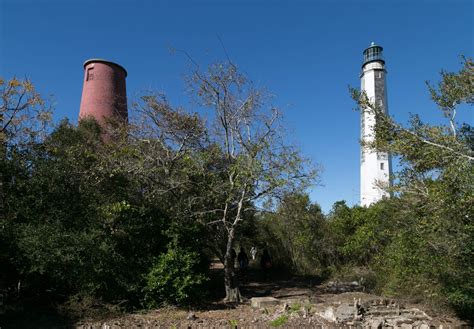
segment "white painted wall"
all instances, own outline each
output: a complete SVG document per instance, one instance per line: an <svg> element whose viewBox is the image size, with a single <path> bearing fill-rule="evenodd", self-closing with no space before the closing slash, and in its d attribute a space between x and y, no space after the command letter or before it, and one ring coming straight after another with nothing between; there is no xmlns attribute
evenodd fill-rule
<svg viewBox="0 0 474 329"><path fill-rule="evenodd" d="M375 152L365 149L361 149L361 160L360 173L361 177L360 194L360 202L362 206L367 206L380 200L384 197L390 197L389 193L385 192L380 186L388 186L390 182L391 163L389 155L386 153ZM365 65L361 76L361 90L365 91L370 101L374 103L382 101L387 113L387 101L386 88L384 88L384 95L376 99L375 94L375 74L383 74L384 82L386 87L384 64L381 62L372 62ZM375 116L367 110L361 110L361 139L364 141L373 141L375 135L374 130ZM376 71L381 69L384 71Z"/></svg>

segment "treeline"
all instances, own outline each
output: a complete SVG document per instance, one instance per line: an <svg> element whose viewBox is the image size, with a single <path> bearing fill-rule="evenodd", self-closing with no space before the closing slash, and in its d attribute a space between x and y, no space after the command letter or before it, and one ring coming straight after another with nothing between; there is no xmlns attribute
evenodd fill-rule
<svg viewBox="0 0 474 329"><path fill-rule="evenodd" d="M433 204L424 204L413 205L411 197L395 197L381 201L367 208L357 206L349 207L343 201L335 203L330 213L326 217L320 212L317 205L311 204L307 195L291 195L283 201L277 213L265 216L259 226L260 238L270 249L276 263L281 266L288 267L294 273L302 275L315 275L324 279L339 280L345 282L357 281L368 291L382 295L422 301L442 310L450 309L455 310L460 317L471 318L474 305L473 276L472 218L472 205L465 206L471 196L466 193L469 188L465 185L463 208L449 207L450 215L440 213L432 208Z"/></svg>
<svg viewBox="0 0 474 329"><path fill-rule="evenodd" d="M253 87L232 63L213 65L205 72L194 71L188 80L190 89L204 107L211 109L213 122L205 122L201 116L174 107L160 94L142 96L133 107L137 117L127 126L113 120L102 126L93 120L82 120L77 127L65 121L49 129L50 110L28 81L2 80L0 179L0 269L4 307L12 311L22 305L43 303L57 305L109 303L130 309L153 307L165 304L183 305L202 302L210 289L209 262L216 257L224 264L224 289L227 301L240 301L239 282L231 264L231 250L239 244L249 247L253 245L268 248L277 266L284 266L296 274L361 281L367 289L387 295L421 297L438 305L450 307L466 318L474 313L473 155L474 135L470 125L455 122L456 111L473 103L473 63L467 59L459 73L443 73L438 87L429 86L432 97L449 121L447 126L430 126L414 116L407 128L393 121L354 89L353 96L361 109L374 112L377 118L376 139L369 147L396 155L404 168L394 176L393 197L367 208L347 206L343 201L335 203L329 215L323 214L319 206L310 202L305 190L318 173L283 136L279 112L272 107L265 107L267 96Z"/></svg>

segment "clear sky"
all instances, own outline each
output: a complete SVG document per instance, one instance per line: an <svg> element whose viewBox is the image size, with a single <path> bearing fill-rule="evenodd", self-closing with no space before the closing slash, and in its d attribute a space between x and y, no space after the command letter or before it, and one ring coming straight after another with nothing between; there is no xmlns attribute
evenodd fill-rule
<svg viewBox="0 0 474 329"><path fill-rule="evenodd" d="M323 166L322 184L311 191L311 197L327 212L335 201L345 200L351 205L359 202L359 115L348 93L348 85L358 86L363 50L373 41L383 46L387 66L389 112L398 120L405 122L409 113L419 113L427 122L442 122L442 116L430 100L423 81L437 81L440 69L457 70L460 66L460 55L474 56L474 0L420 1L265 1L261 0L229 1L134 1L0 0L0 75L5 78L28 76L44 96L54 95L56 121L65 117L77 122L83 79L83 62L90 58L103 58L122 64L128 71L127 86L130 101L142 90L153 89L165 92L173 104L184 105L192 111L195 105L190 104L182 78L188 68L185 56L170 53L170 47L186 50L197 61L204 64L226 58L217 35L222 39L230 58L260 86L264 86L276 96L272 103L283 109L292 140L297 142L305 155ZM460 120L473 122L472 113L461 113Z"/></svg>

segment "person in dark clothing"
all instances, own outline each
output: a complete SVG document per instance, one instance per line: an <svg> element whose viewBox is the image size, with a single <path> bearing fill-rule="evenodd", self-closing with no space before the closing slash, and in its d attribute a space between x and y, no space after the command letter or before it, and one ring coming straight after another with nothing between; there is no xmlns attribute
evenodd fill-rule
<svg viewBox="0 0 474 329"><path fill-rule="evenodd" d="M272 261L267 249L264 249L260 260L260 264L263 271L264 280L267 280L268 276L268 274L272 266Z"/></svg>
<svg viewBox="0 0 474 329"><path fill-rule="evenodd" d="M231 260L231 267L234 268L235 266L235 260L237 256L237 255L234 249L232 248L230 252Z"/></svg>
<svg viewBox="0 0 474 329"><path fill-rule="evenodd" d="M238 255L237 258L239 265L241 274L245 274L248 266L249 260L247 255L245 252L243 247L241 247Z"/></svg>

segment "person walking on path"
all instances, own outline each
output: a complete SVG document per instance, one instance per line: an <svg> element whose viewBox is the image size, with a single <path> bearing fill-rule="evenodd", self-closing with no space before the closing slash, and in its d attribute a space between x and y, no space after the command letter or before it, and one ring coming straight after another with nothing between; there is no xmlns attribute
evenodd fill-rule
<svg viewBox="0 0 474 329"><path fill-rule="evenodd" d="M260 260L260 264L263 271L264 280L266 281L268 278L268 274L270 270L272 267L272 261L267 249L264 249Z"/></svg>
<svg viewBox="0 0 474 329"><path fill-rule="evenodd" d="M257 253L257 248L254 246L253 246L250 251L251 256L253 261L255 261Z"/></svg>
<svg viewBox="0 0 474 329"><path fill-rule="evenodd" d="M234 268L235 268L235 260L237 256L237 255L234 249L232 248L230 252L231 260L231 267Z"/></svg>
<svg viewBox="0 0 474 329"><path fill-rule="evenodd" d="M239 265L241 274L244 275L246 272L248 266L249 260L247 255L243 247L241 247L238 255L237 258Z"/></svg>

